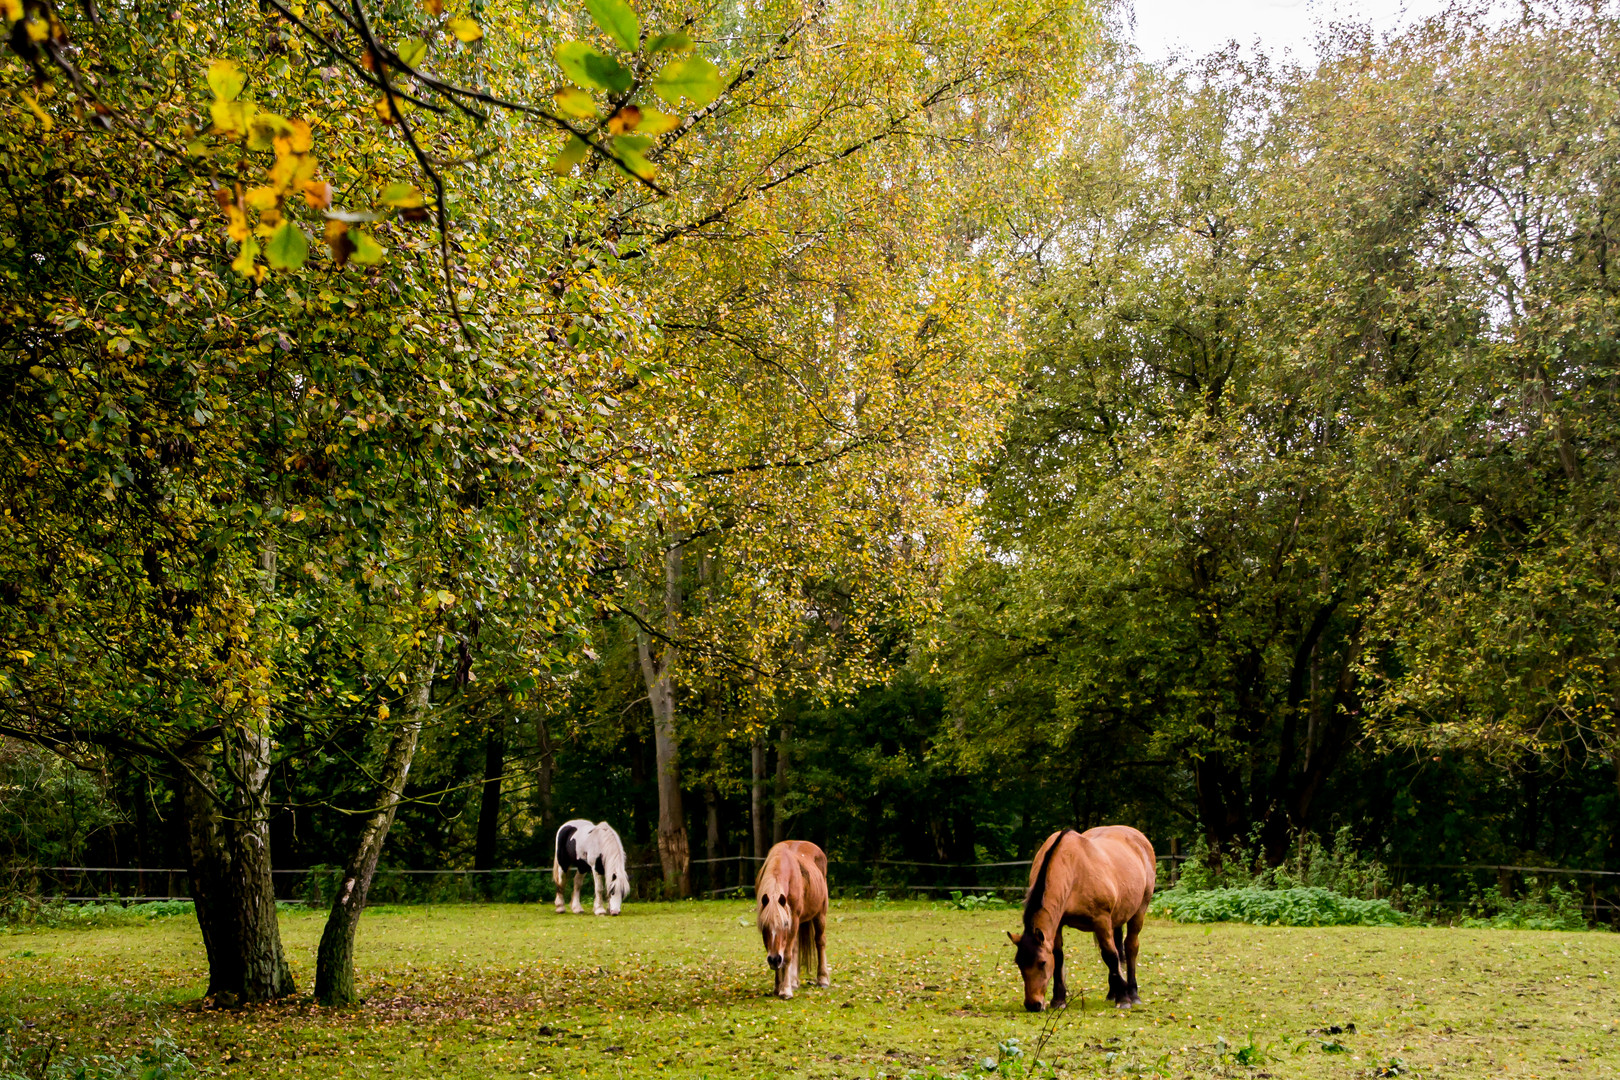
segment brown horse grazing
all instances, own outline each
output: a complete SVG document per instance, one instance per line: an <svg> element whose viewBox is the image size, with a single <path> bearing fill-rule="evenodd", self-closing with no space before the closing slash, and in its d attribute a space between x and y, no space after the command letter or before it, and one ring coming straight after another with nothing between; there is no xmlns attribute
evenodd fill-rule
<svg viewBox="0 0 1620 1080"><path fill-rule="evenodd" d="M1067 828L1049 837L1035 855L1024 910L1024 932L1007 934L1016 948L1015 961L1024 978L1026 1010L1041 1012L1049 975L1053 983L1052 1006L1057 1007L1067 999L1063 970L1062 928L1067 927L1093 932L1108 973L1108 999L1123 1009L1140 1002L1136 978L1138 939L1156 883L1156 858L1151 844L1140 831L1126 826L1103 826L1080 833ZM1120 958L1125 957L1125 973L1121 973Z"/></svg>
<svg viewBox="0 0 1620 1080"><path fill-rule="evenodd" d="M828 910L827 859L818 845L805 841L784 841L771 847L756 879L757 923L763 939L769 966L776 971L775 994L788 1000L799 985L799 962L814 946L818 963L817 984L824 987L830 985L830 972L825 951L825 929Z"/></svg>

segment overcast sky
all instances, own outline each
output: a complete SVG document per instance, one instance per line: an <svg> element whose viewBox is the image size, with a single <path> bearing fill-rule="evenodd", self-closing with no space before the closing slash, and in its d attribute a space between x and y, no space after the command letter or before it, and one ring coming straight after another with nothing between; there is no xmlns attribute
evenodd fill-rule
<svg viewBox="0 0 1620 1080"><path fill-rule="evenodd" d="M1213 51L1233 39L1247 47L1258 41L1262 49L1277 59L1289 54L1298 61L1310 64L1315 55L1311 46L1316 28L1326 22L1349 19L1371 24L1378 33L1395 29L1443 10L1446 0L1135 0L1136 42L1146 60L1159 62L1178 49L1190 57Z"/></svg>

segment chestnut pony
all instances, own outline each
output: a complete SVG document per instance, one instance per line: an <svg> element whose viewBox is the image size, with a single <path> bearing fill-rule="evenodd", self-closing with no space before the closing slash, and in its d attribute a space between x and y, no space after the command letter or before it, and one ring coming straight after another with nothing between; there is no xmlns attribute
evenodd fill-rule
<svg viewBox="0 0 1620 1080"><path fill-rule="evenodd" d="M1008 935L1016 948L1015 959L1025 983L1025 1008L1032 1012L1041 1011L1049 976L1053 982L1052 1007L1060 1006L1066 999L1062 934L1064 927L1093 932L1109 977L1108 999L1121 1009L1139 1003L1136 975L1139 936L1156 883L1156 860L1152 845L1140 831L1126 826L1103 826L1080 833L1068 828L1050 836L1035 854L1023 915L1023 933Z"/></svg>
<svg viewBox="0 0 1620 1080"><path fill-rule="evenodd" d="M824 852L816 845L806 841L783 841L771 847L756 879L757 923L763 939L769 966L776 971L775 994L788 1000L799 985L799 962L814 946L818 963L817 984L824 987L830 985L830 972L825 951L825 930L828 908L827 863Z"/></svg>

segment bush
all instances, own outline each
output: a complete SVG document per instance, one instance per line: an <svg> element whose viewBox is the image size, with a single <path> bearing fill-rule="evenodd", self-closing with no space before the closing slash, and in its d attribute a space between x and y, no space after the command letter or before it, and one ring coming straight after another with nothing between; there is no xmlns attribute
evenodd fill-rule
<svg viewBox="0 0 1620 1080"><path fill-rule="evenodd" d="M1272 926L1404 926L1420 924L1420 919L1395 909L1387 899L1366 899L1351 897L1321 887L1188 889L1180 886L1154 896L1150 910L1179 922L1204 923L1233 921Z"/></svg>
<svg viewBox="0 0 1620 1080"><path fill-rule="evenodd" d="M0 1038L0 1080L175 1080L196 1075L197 1069L166 1033L155 1039L151 1047L124 1058L105 1055L78 1057L53 1054L49 1048L17 1049L8 1029Z"/></svg>
<svg viewBox="0 0 1620 1080"><path fill-rule="evenodd" d="M1458 925L1469 928L1483 928L1574 931L1587 929L1587 924L1578 893L1553 883L1547 887L1544 894L1536 893L1517 899L1504 896L1496 886L1491 886L1473 898ZM1535 879L1531 879L1531 888L1535 889Z"/></svg>
<svg viewBox="0 0 1620 1080"><path fill-rule="evenodd" d="M949 901L941 901L951 909L966 911L999 910L1012 906L1008 901L993 893L979 894L965 894L960 890L951 890Z"/></svg>
<svg viewBox="0 0 1620 1080"><path fill-rule="evenodd" d="M155 917L194 916L194 906L191 900L169 900L123 905L114 897L95 903L63 903L15 897L0 904L0 927L11 929L32 928L50 929L65 928L94 928L112 926L138 925Z"/></svg>

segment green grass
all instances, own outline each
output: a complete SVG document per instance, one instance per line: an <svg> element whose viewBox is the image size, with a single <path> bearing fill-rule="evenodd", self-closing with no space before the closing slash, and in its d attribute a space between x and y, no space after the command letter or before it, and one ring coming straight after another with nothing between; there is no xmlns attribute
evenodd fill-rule
<svg viewBox="0 0 1620 1080"><path fill-rule="evenodd" d="M1048 1017L1026 1014L1004 931L1017 924L1013 911L952 911L945 904L835 902L828 936L834 986L782 1002L768 996L770 980L746 902L629 905L620 919L557 916L546 905L378 908L364 918L358 949L363 1008L329 1011L302 1000L234 1013L202 1010L203 955L195 924L181 916L101 929L39 930L0 938L0 1016L12 1016L15 1055L51 1049L57 1062L103 1054L125 1062L166 1032L205 1075L277 1078L394 1077L481 1080L533 1075L573 1077L854 1077L971 1074L987 1078L1012 1039L1028 1054ZM1104 980L1089 941L1070 933L1071 1006L1042 1053L1060 1076L1277 1077L1595 1077L1620 1073L1620 935L1421 928L1276 928L1238 924L1184 925L1155 920L1143 933L1141 1009L1118 1012L1102 1000ZM281 921L300 987L309 988L321 914L284 911Z"/></svg>

